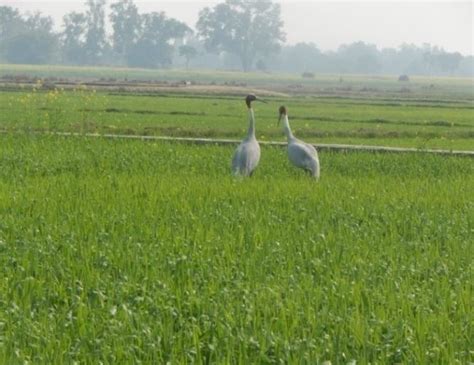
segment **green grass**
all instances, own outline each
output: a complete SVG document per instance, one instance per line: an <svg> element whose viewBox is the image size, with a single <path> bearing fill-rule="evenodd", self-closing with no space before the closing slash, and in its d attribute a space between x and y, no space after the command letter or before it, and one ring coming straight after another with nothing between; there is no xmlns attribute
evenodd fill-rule
<svg viewBox="0 0 474 365"><path fill-rule="evenodd" d="M178 95L143 95L139 94L95 92L83 89L74 91L50 92L37 91L1 92L0 128L12 130L17 129L49 130L110 133L222 138L242 138L247 128L246 107L241 97L221 97ZM268 98L269 104L254 103L257 121L257 137L262 140L283 140L282 126L277 126L278 107L282 104L287 105L294 134L310 142L400 146L405 147L459 149L474 150L474 109L471 103L429 100L425 101L389 99L392 101L308 97L274 98Z"/></svg>
<svg viewBox="0 0 474 365"><path fill-rule="evenodd" d="M5 83L0 92L0 130L0 141L0 363L279 363L373 363L462 364L472 362L472 253L474 217L474 162L469 158L423 154L320 153L322 179L317 183L289 165L284 149L263 147L261 162L253 178L241 181L230 177L230 162L234 147L61 137L22 133L30 131L61 131L227 138L241 139L248 125L243 96L197 94L132 88L94 91L80 87L68 91L38 89ZM278 106L286 104L295 135L315 143L338 143L474 150L474 119L472 79L412 78L409 84L400 85L393 76L353 76L319 75L313 80L302 80L299 76L227 72L0 65L0 74L74 78L84 81L101 78L173 81L190 79L202 84L243 82L249 91L255 89L287 93L288 97L268 97L269 104L255 104L259 140L283 140L281 128L276 126Z"/></svg>
<svg viewBox="0 0 474 365"><path fill-rule="evenodd" d="M419 154L321 153L322 177L318 184L288 164L284 149L264 147L259 168L253 178L238 182L229 175L233 147L205 146L6 134L0 136L0 336L0 363L166 363L266 363L317 364L330 359L335 365L355 360L360 363L465 364L472 360L472 242L474 219L474 165L471 159ZM272 112L261 108L260 114Z"/></svg>

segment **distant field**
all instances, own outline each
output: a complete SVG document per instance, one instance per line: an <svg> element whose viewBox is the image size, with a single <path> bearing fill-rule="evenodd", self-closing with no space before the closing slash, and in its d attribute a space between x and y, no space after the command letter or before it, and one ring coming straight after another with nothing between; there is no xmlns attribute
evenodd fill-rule
<svg viewBox="0 0 474 365"><path fill-rule="evenodd" d="M127 82L135 89L144 81L149 89L149 83L167 83L176 87L180 82L189 81L199 85L217 86L222 85L238 87L259 88L287 93L291 95L320 95L365 98L423 99L472 101L474 97L474 80L467 78L430 77L410 76L410 82L398 82L398 75L336 75L316 74L314 78L303 78L297 74L268 73L260 72L247 73L236 71L202 70L118 68L104 67L91 67L19 65L5 65L0 65L0 86L5 77L30 77L53 78L58 82L62 79L86 82L97 81L110 85ZM193 92L193 88L174 88L174 92Z"/></svg>
<svg viewBox="0 0 474 365"><path fill-rule="evenodd" d="M466 364L472 361L472 293L471 276L474 211L474 166L471 159L419 154L321 153L322 177L318 184L288 164L284 149L263 147L261 164L252 179L236 182L229 174L233 146L187 146L182 144L0 134L0 360L2 364L31 363L242 363L334 363ZM236 111L236 124L245 117L239 100L227 100L214 106L219 113ZM268 125L276 121L271 107L258 107L259 115L268 117ZM117 97L121 108L130 108L140 99ZM152 108L157 98L144 98L141 107ZM186 99L188 111L203 100Z"/></svg>
<svg viewBox="0 0 474 365"><path fill-rule="evenodd" d="M189 137L242 138L247 128L247 116L243 96L254 89L244 89L238 90L238 95L225 95L226 88L220 94L177 92L139 92L130 87L125 90L96 91L91 87L76 86L75 89L61 91L57 89L32 91L30 87L0 91L0 128L10 130L41 130L156 135ZM474 150L474 105L468 101L445 99L418 98L404 99L377 96L373 98L366 96L352 97L311 95L307 96L294 95L289 97L265 96L269 104L254 104L257 122L257 137L262 140L283 140L282 128L277 125L278 107L284 103L288 108L291 124L297 136L316 143L335 143ZM271 96L272 90L262 89Z"/></svg>

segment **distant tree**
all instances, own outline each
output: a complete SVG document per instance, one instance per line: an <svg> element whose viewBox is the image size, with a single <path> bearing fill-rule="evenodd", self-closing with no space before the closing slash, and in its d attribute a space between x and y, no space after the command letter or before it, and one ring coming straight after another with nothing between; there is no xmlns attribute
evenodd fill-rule
<svg viewBox="0 0 474 365"><path fill-rule="evenodd" d="M219 53L225 51L237 55L240 59L243 70L247 71L251 69L258 56L264 56L276 52L280 49L281 44L285 39L285 35L282 30L283 23L280 18L280 5L268 0L228 0L215 6L211 9L207 7L200 12L197 27L200 36L204 41L208 51Z"/></svg>
<svg viewBox="0 0 474 365"><path fill-rule="evenodd" d="M314 43L298 43L292 46L287 46L283 54L284 61L288 66L291 72L295 72L316 71L321 69L324 61L324 56Z"/></svg>
<svg viewBox="0 0 474 365"><path fill-rule="evenodd" d="M48 16L42 16L40 12L36 12L25 19L25 23L28 30L38 33L42 33L53 34L53 19Z"/></svg>
<svg viewBox="0 0 474 365"><path fill-rule="evenodd" d="M358 73L377 73L381 66L378 60L378 51L375 45L367 44L363 42L355 42L355 43L340 46L337 52L337 57L343 61L345 72Z"/></svg>
<svg viewBox="0 0 474 365"><path fill-rule="evenodd" d="M193 47L196 51L196 55L190 59L190 64L192 63L193 67L199 68L203 68L218 69L223 67L223 61L221 57L215 53L211 53L207 52L203 43L195 34L189 32L183 38L185 46ZM184 57L180 54L180 50L178 46L178 52L174 53L174 58L175 56ZM175 61L173 58L173 62Z"/></svg>
<svg viewBox="0 0 474 365"><path fill-rule="evenodd" d="M106 0L85 0L86 9L84 13L71 12L63 17L63 27L61 33L55 34L52 18L36 13L21 14L15 7L0 6L0 62L41 64L60 61L69 64L127 64L134 67L168 67L178 55L186 59L186 68L192 61L193 67L211 68L275 70L298 73L382 73L416 75L447 75L474 76L474 58L456 53L450 53L429 44L422 45L404 44L397 48L377 49L374 45L358 42L341 46L337 51L321 52L313 43L301 43L280 47L285 38L280 17L280 7L271 0L227 0L212 7L203 9L197 22L198 34L194 35L187 25L175 19L167 18L164 13L139 14L133 0L112 0L110 15L112 30L109 44L105 28L105 10ZM62 57L57 57L60 51Z"/></svg>
<svg viewBox="0 0 474 365"><path fill-rule="evenodd" d="M42 64L50 62L52 60L57 49L57 37L53 30L53 20L49 17L43 16L38 12L23 18L17 10L7 7L0 7L0 32L1 36L0 41L0 47L2 58L11 63L34 64Z"/></svg>
<svg viewBox="0 0 474 365"><path fill-rule="evenodd" d="M128 54L131 48L138 39L141 29L141 21L137 6L134 4L133 0L120 0L110 6L111 12L109 17L112 24L113 33L112 34L112 45L115 52L124 57Z"/></svg>
<svg viewBox="0 0 474 365"><path fill-rule="evenodd" d="M182 38L192 30L186 24L171 18L167 18L164 12L158 13L154 12L152 13L141 15L142 27L142 31L136 43L132 46L130 51L127 56L127 64L134 67L146 67L169 66L172 62L175 41Z"/></svg>
<svg viewBox="0 0 474 365"><path fill-rule="evenodd" d="M7 6L0 6L0 60L6 60L6 47L9 42L11 38L20 33L24 30L25 26L24 21L21 16L17 9Z"/></svg>
<svg viewBox="0 0 474 365"><path fill-rule="evenodd" d="M453 53L448 53L444 52L435 56L435 60L434 62L439 66L440 70L449 74L453 74L454 72L459 66L462 59L463 58L461 54L457 52Z"/></svg>
<svg viewBox="0 0 474 365"><path fill-rule="evenodd" d="M56 42L55 38L48 35L40 33L29 32L27 33L23 33L10 38L7 42L5 48L6 56L6 60L11 63L24 64L47 64L51 59L56 46Z"/></svg>
<svg viewBox="0 0 474 365"><path fill-rule="evenodd" d="M192 46L188 45L183 45L179 47L179 52L180 56L185 57L186 63L186 69L190 68L189 67L189 63L191 60L192 59L196 57L198 53L196 49Z"/></svg>
<svg viewBox="0 0 474 365"><path fill-rule="evenodd" d="M20 33L25 30L26 25L24 20L21 16L18 10L8 6L0 6L0 42L4 41L12 35Z"/></svg>
<svg viewBox="0 0 474 365"><path fill-rule="evenodd" d="M87 28L86 16L82 13L72 12L63 17L64 29L61 35L63 59L66 63L79 64L83 64L86 62L85 45L85 39Z"/></svg>
<svg viewBox="0 0 474 365"><path fill-rule="evenodd" d="M264 60L263 59L259 59L256 63L256 65L255 66L258 71L262 71L263 72L267 71L267 66Z"/></svg>
<svg viewBox="0 0 474 365"><path fill-rule="evenodd" d="M87 0L86 5L88 8L85 15L87 27L84 46L86 58L86 62L89 64L98 64L103 55L106 44L105 17L105 8L106 0Z"/></svg>
<svg viewBox="0 0 474 365"><path fill-rule="evenodd" d="M461 61L459 67L459 71L460 75L474 77L474 56L465 56Z"/></svg>
<svg viewBox="0 0 474 365"><path fill-rule="evenodd" d="M399 47L396 58L399 66L400 72L410 74L412 75L417 74L424 74L426 70L426 66L423 55L425 51L413 44L408 44L404 43Z"/></svg>

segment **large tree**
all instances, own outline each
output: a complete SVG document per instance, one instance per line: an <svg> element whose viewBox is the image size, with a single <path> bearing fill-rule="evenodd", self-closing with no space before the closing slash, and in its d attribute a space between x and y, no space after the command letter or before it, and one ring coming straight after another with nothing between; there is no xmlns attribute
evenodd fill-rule
<svg viewBox="0 0 474 365"><path fill-rule="evenodd" d="M282 29L283 23L280 17L280 5L268 0L227 0L223 3L218 4L211 9L207 7L200 12L197 27L200 36L203 40L208 51L219 53L223 51L237 55L240 59L242 67L246 72L251 69L257 57L266 56L279 50L282 42L286 39Z"/></svg>
<svg viewBox="0 0 474 365"><path fill-rule="evenodd" d="M20 14L18 10L8 6L0 6L0 60L8 59L6 50L11 38L19 34L24 31L25 27L25 23Z"/></svg>
<svg viewBox="0 0 474 365"><path fill-rule="evenodd" d="M64 29L61 35L62 45L63 61L67 63L78 64L83 64L86 60L84 48L85 42L85 37L87 29L86 17L84 13L71 12L63 17Z"/></svg>
<svg viewBox="0 0 474 365"><path fill-rule="evenodd" d="M106 0L87 0L86 4L88 8L85 15L86 19L87 29L85 37L85 44L84 44L87 63L92 64L98 64L103 55L106 44L105 17L105 8Z"/></svg>
<svg viewBox="0 0 474 365"><path fill-rule="evenodd" d="M125 56L138 38L141 30L141 19L137 7L132 0L120 0L110 6L111 12L109 17L112 24L113 31L112 38L112 43L114 51L120 55Z"/></svg>
<svg viewBox="0 0 474 365"><path fill-rule="evenodd" d="M172 18L167 18L165 13L153 12L141 15L141 33L137 41L133 45L127 55L127 61L128 65L136 67L148 67L167 66L171 64L176 40L182 38L192 30L185 24Z"/></svg>
<svg viewBox="0 0 474 365"><path fill-rule="evenodd" d="M105 8L106 0L87 0L85 4L88 10L84 13L70 12L63 17L64 29L61 35L62 43L63 58L67 63L84 64L99 64L104 59L104 53L108 46L106 38L105 21Z"/></svg>
<svg viewBox="0 0 474 365"><path fill-rule="evenodd" d="M53 30L53 20L49 17L43 16L38 12L24 17L15 9L3 5L0 9L0 58L12 63L44 64L52 61L57 48L57 37Z"/></svg>

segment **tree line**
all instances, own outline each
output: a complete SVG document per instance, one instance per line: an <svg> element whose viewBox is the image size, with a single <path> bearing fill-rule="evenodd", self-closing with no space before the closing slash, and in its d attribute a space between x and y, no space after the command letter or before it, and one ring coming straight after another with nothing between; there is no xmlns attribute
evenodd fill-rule
<svg viewBox="0 0 474 365"><path fill-rule="evenodd" d="M474 57L447 52L440 48L426 44L419 46L404 44L397 48L378 49L375 45L359 42L340 46L336 51L323 52L313 43L301 43L286 46L280 5L270 0L229 0L201 10L194 30L183 22L167 16L165 12L140 13L133 0L118 0L110 4L106 18L107 0L86 0L84 12L72 12L64 15L61 30L56 32L52 18L39 13L23 14L11 6L0 6L0 62L26 64L104 65L153 68L182 67L294 72L301 73L376 73L474 76ZM110 23L111 32L107 32L107 19Z"/></svg>

